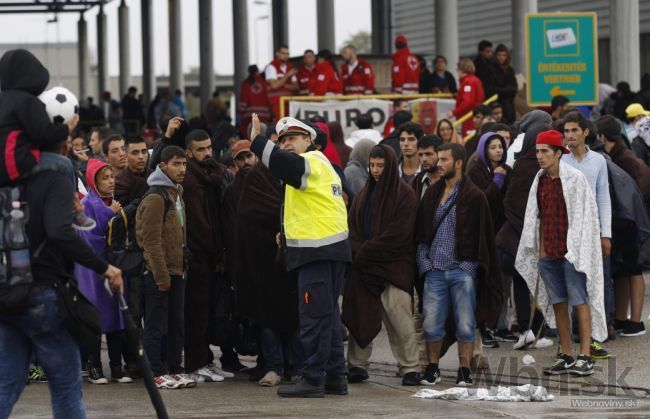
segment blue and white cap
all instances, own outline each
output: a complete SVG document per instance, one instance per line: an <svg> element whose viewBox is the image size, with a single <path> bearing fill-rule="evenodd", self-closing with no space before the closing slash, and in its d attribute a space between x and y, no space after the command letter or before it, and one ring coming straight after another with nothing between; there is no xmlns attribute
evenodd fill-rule
<svg viewBox="0 0 650 419"><path fill-rule="evenodd" d="M292 117L284 117L279 120L276 125L276 131L278 135L278 140L281 140L283 136L291 134L297 134L308 135L313 142L317 135L315 130L311 127L297 119Z"/></svg>

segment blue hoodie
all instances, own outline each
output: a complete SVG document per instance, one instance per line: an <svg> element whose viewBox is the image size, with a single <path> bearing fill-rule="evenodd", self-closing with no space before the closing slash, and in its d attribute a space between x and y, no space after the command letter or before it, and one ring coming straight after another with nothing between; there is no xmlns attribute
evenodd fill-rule
<svg viewBox="0 0 650 419"><path fill-rule="evenodd" d="M507 145L504 138L494 132L487 132L480 137L477 149L477 157L493 176L493 182L501 189L503 188L506 176L502 174L494 172L487 156L487 147L490 141L495 138L500 139L503 149L503 154L499 165L505 165L507 157Z"/></svg>

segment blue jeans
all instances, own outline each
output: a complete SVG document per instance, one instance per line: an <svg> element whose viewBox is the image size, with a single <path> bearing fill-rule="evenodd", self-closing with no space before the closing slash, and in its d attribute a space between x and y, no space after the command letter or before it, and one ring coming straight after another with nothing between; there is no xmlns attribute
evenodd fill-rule
<svg viewBox="0 0 650 419"><path fill-rule="evenodd" d="M588 303L588 296L586 284L587 279L585 274L577 271L573 265L565 258L559 259L551 259L544 257L539 260L539 271L547 292L550 304L568 303L570 307Z"/></svg>
<svg viewBox="0 0 650 419"><path fill-rule="evenodd" d="M298 332L284 332L268 328L263 328L261 335L261 347L266 369L268 371L274 371L282 377L284 369L286 363L289 367L291 371L285 371L291 376L300 374L302 370L304 361L304 356L299 334Z"/></svg>
<svg viewBox="0 0 650 419"><path fill-rule="evenodd" d="M426 273L425 278L423 302L423 309L424 319L422 324L426 341L434 342L442 340L445 336L445 325L449 311L449 303L453 312L456 324L456 339L460 342L473 342L475 338L476 322L475 314L476 302L476 286L473 278L459 267L448 271L431 271Z"/></svg>
<svg viewBox="0 0 650 419"><path fill-rule="evenodd" d="M51 287L37 286L31 292L28 309L17 315L0 315L0 369L2 376L0 383L0 418L7 418L23 390L27 381L27 374L30 362L34 355L46 373L51 394L53 418L69 419L86 418L82 395L81 363L78 345L61 323L55 290Z"/></svg>

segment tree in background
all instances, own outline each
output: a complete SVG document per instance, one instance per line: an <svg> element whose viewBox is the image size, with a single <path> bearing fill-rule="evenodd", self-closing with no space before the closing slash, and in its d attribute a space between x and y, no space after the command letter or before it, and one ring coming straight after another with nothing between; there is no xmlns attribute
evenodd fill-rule
<svg viewBox="0 0 650 419"><path fill-rule="evenodd" d="M354 45L358 54L371 54L371 36L370 32L366 31L360 31L356 33L349 36L343 43L340 47L339 50L346 46L351 44Z"/></svg>

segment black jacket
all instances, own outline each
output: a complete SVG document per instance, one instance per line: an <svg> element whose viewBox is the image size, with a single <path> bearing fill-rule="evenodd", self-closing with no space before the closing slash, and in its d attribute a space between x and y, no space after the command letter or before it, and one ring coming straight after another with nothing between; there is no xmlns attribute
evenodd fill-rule
<svg viewBox="0 0 650 419"><path fill-rule="evenodd" d="M22 130L32 144L40 148L44 146L53 145L65 140L68 135L68 129L66 125L51 122L46 112L44 104L36 97L41 94L49 83L49 73L36 57L26 50L18 49L6 52L0 60L0 136L4 136L14 130Z"/></svg>
<svg viewBox="0 0 650 419"><path fill-rule="evenodd" d="M32 254L45 240L45 244L38 257L32 259L32 269L35 282L40 283L49 283L69 279L74 274L74 262L93 270L101 275L108 267L107 263L101 259L75 231L72 226L72 205L74 193L73 187L66 175L58 172L48 171L31 178L25 182L25 199L29 208L29 220L26 230Z"/></svg>

